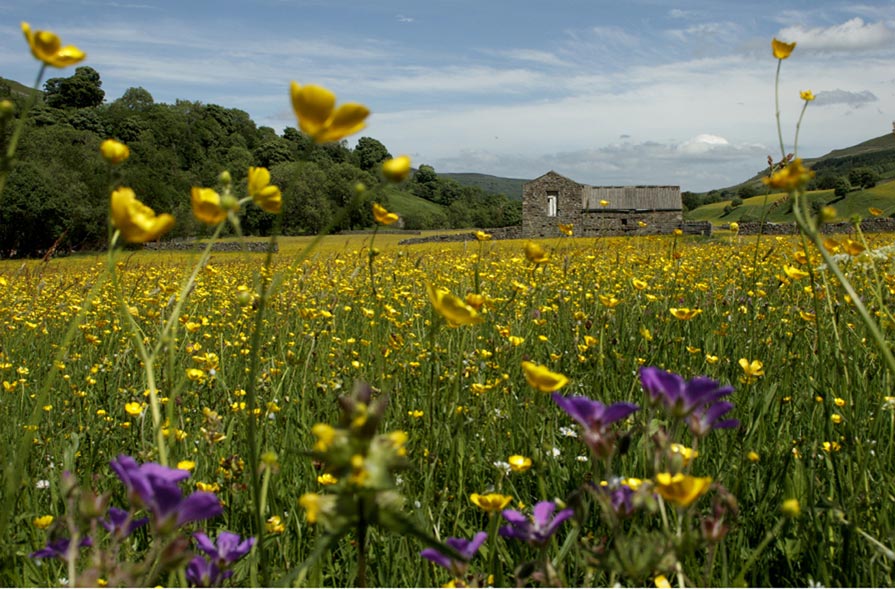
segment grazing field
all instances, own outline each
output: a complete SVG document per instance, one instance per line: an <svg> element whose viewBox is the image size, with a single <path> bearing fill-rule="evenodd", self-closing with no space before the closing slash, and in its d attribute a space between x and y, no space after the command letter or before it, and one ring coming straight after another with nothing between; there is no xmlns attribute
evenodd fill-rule
<svg viewBox="0 0 895 589"><path fill-rule="evenodd" d="M370 235L326 238L305 257L300 250L309 240L287 238L265 272L263 254L213 254L183 293L197 255L123 251L111 265L105 257L0 263L0 415L5 469L0 580L3 585L59 585L64 579L93 584L148 580L168 586L186 583L171 554L148 556L161 543L158 516L132 479L121 454L143 463L162 460L190 471L182 488L215 493L223 505L220 515L183 526L213 534L227 530L258 541L227 582L234 585L267 584L414 586L530 582L571 585L752 585L892 586L895 470L895 402L891 377L848 295L798 237L705 239L666 237L541 240L544 256L516 241L400 247L396 236L376 235L377 256L369 256ZM885 334L891 333L895 279L891 234L827 242ZM735 391L703 400L711 415L683 407L695 384L673 405L673 376L689 380L702 374ZM154 522L109 540L97 522L109 506L142 505ZM537 539L526 526L498 534L512 519L502 508L528 513L541 501L555 501L560 518ZM76 567L58 559L28 557L55 539L91 536ZM640 407L586 419L567 403L575 396ZM474 545L450 544L471 562L420 554L431 538L475 538ZM94 558L114 551L120 562L161 562L157 569L123 569ZM340 399L360 382L373 388L355 393L340 429ZM140 347L158 347L150 382ZM341 435L365 451L339 457ZM161 432L153 428L153 384L158 392ZM678 472L687 477L683 489L665 479ZM549 520L542 505L532 526ZM109 495L90 503L88 489Z"/></svg>

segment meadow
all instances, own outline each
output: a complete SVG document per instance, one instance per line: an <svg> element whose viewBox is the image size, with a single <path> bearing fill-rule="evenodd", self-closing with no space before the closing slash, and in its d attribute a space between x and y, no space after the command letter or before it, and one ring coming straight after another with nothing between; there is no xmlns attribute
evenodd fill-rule
<svg viewBox="0 0 895 589"><path fill-rule="evenodd" d="M101 143L95 161L109 177L107 253L0 263L0 451L6 457L0 494L0 586L892 586L895 455L895 359L891 351L894 236L860 233L823 237L819 225L841 216L833 206L810 207L806 190L813 173L786 151L780 132L781 162L770 160L766 185L789 195L800 235L740 237L737 224L716 237L672 235L580 238L571 225L558 225L556 239L499 242L480 230L472 242L399 246L400 236L377 228L397 223L413 201L381 199L412 176L409 156L377 160L375 185L339 184L340 205L318 236L282 237L285 196L264 166L220 173L213 188L193 185L188 193L193 222L214 233L201 253L140 250L173 229L175 215L148 207L127 184L129 146L111 138ZM325 87L291 83L290 96L303 141L329 145L361 130L370 111L360 103L342 103ZM12 100L0 101L0 194L15 168L16 148L36 92L18 114ZM84 52L22 22L31 54L46 67L64 68L84 60ZM272 229L267 253L215 253L211 247L227 226L238 236L253 216ZM376 221L371 233L325 236L352 216ZM779 67L796 46L773 39L772 50ZM802 90L805 109L815 96Z"/></svg>
<svg viewBox="0 0 895 589"><path fill-rule="evenodd" d="M157 375L170 463L190 468L188 486L215 491L224 511L199 529L254 535L246 402L247 376L255 374L257 450L272 462L263 517L267 583L276 583L302 564L325 534L296 502L305 494L328 492L322 462L312 457L315 424L338 422L340 397L361 381L374 388L373 398L389 397L380 429L406 432L406 462L394 481L408 519L434 536L467 538L495 526L500 513L483 511L469 497L494 492L512 498L509 507L524 510L543 500L557 500L581 510L545 546L563 584L651 584L660 573L672 579L679 561L680 583L712 585L890 585L894 413L890 378L853 307L799 238L567 238L543 241L549 261L532 264L517 241L398 247L393 236L378 235L374 293L367 269L369 236L329 237L301 261L302 239L283 239L270 271L281 278L264 312L256 368L250 367L255 306L244 295L258 290L264 255L212 254L183 302ZM3 582L8 585L58 585L68 575L66 563L28 557L66 527L64 470L76 474L81 486L109 493L113 505L126 506L129 499L108 464L122 453L144 462L159 460L144 373L103 257L2 263L2 439L9 457L27 428L33 435L15 504L6 501ZM694 521L696 538L662 548L664 512L644 504L618 524L617 537L597 508L583 509L582 487L610 476L648 480L663 469L649 459L663 431L691 449L697 438L653 410L637 376L643 366L656 366L687 378L703 375L736 389L729 397L739 426L705 435L682 469L727 489L726 537L698 551L699 526L718 508L707 496L669 514L671 524ZM198 255L125 251L115 261L120 292L146 343L159 334ZM603 461L588 450L574 421L545 393L530 385L520 367L528 360L569 378L561 392L610 403L628 401L645 408L616 424L630 445ZM386 586L432 586L452 581L452 575L420 558L424 544L410 535L373 527L367 540L366 583ZM843 267L888 330L894 277L890 257L892 235L870 235L863 252L844 236L826 244L846 257ZM514 581L524 573L513 568L536 555L526 544L493 535L465 572L467 582ZM357 536L349 533L302 571L302 582L313 586L356 584ZM484 295L480 323L449 327L432 306L425 285ZM256 552L236 565L233 585L259 583ZM145 527L133 532L125 553L140 554L153 539ZM798 500L798 518L780 512L787 500ZM510 468L510 456L530 458L530 468ZM612 542L624 558L607 563ZM26 425L37 401L37 425ZM42 394L54 362L58 371Z"/></svg>

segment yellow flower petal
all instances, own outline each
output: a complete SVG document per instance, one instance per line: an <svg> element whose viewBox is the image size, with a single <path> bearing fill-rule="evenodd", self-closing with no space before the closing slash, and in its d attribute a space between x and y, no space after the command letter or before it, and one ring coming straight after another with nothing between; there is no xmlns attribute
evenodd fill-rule
<svg viewBox="0 0 895 589"><path fill-rule="evenodd" d="M453 327L480 323L485 320L473 307L469 305L463 300L453 295L445 289L437 289L427 283L427 289L431 303L438 313L440 313L447 320L449 325Z"/></svg>
<svg viewBox="0 0 895 589"><path fill-rule="evenodd" d="M44 63L53 67L62 68L79 63L85 58L86 54L75 46L62 47L59 37L54 33L47 31L32 31L30 25L26 22L21 22L21 29L29 45L33 56Z"/></svg>
<svg viewBox="0 0 895 589"><path fill-rule="evenodd" d="M774 38L772 41L772 51L775 58L782 60L789 57L796 46L796 42L787 43Z"/></svg>
<svg viewBox="0 0 895 589"><path fill-rule="evenodd" d="M679 507L686 508L707 491L711 485L712 477L695 477L681 473L673 475L667 473L657 473L655 479L655 487L657 492L667 501Z"/></svg>
<svg viewBox="0 0 895 589"><path fill-rule="evenodd" d="M200 221L210 225L214 225L219 223L226 219L227 215L226 211L222 208L220 195L212 189L208 188L193 187L191 191L191 199L193 214Z"/></svg>
<svg viewBox="0 0 895 589"><path fill-rule="evenodd" d="M527 242L524 246L524 252L527 259L536 264L546 263L549 259L549 258L543 248L538 244L534 242Z"/></svg>
<svg viewBox="0 0 895 589"><path fill-rule="evenodd" d="M568 383L568 378L560 373L554 373L544 366L538 365L531 362L523 361L522 366L523 372L527 382L533 387L542 392L551 393L560 389Z"/></svg>
<svg viewBox="0 0 895 589"><path fill-rule="evenodd" d="M280 189L276 186L270 184L270 173L265 167L250 167L248 173L248 192L257 206L267 212L277 214L281 212L282 204L282 197Z"/></svg>
<svg viewBox="0 0 895 589"><path fill-rule="evenodd" d="M497 493L492 493L481 495L477 493L470 494L470 501L478 507L488 512L495 512L503 510L513 500L513 496L507 496Z"/></svg>
<svg viewBox="0 0 895 589"><path fill-rule="evenodd" d="M100 151L103 158L110 164L116 165L126 160L129 156L129 148L124 144L113 139L107 139L100 145Z"/></svg>
<svg viewBox="0 0 895 589"><path fill-rule="evenodd" d="M373 216L377 223L384 225L389 225L398 221L399 217L398 215L389 211L379 204L374 202L372 205Z"/></svg>
<svg viewBox="0 0 895 589"><path fill-rule="evenodd" d="M123 187L113 191L110 200L110 211L112 223L121 233L125 240L134 243L142 243L155 240L172 228L174 224L174 217L169 214L163 214L156 216L155 212L137 199L133 190L129 188Z"/></svg>
<svg viewBox="0 0 895 589"><path fill-rule="evenodd" d="M365 120L370 111L363 105L355 103L347 103L335 109L336 98L334 93L327 89L316 85L308 85L302 86L293 81L290 90L293 109L298 120L300 129L318 143L336 141L359 131L365 127Z"/></svg>
<svg viewBox="0 0 895 589"><path fill-rule="evenodd" d="M390 159L382 163L382 171L384 176L389 182L398 183L404 181L409 175L411 171L411 158L406 155L402 155L395 158Z"/></svg>

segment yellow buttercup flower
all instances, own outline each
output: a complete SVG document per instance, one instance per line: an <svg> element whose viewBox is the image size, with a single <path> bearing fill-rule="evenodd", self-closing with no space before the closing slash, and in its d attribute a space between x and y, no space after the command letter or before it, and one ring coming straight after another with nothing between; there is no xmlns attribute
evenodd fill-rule
<svg viewBox="0 0 895 589"><path fill-rule="evenodd" d="M266 531L270 534L278 535L285 531L285 523L283 523L282 519L279 515L274 515L267 519L266 524Z"/></svg>
<svg viewBox="0 0 895 589"><path fill-rule="evenodd" d="M729 228L731 232L736 233L739 231L739 224L736 222L732 222L729 224Z"/></svg>
<svg viewBox="0 0 895 589"><path fill-rule="evenodd" d="M868 210L871 215L874 216L880 216L884 214L884 211L878 208L874 207L870 207Z"/></svg>
<svg viewBox="0 0 895 589"><path fill-rule="evenodd" d="M176 468L182 470L192 471L196 466L196 462L189 460L182 460L177 463Z"/></svg>
<svg viewBox="0 0 895 589"><path fill-rule="evenodd" d="M702 313L702 309L676 308L670 308L669 310L671 314L680 320L689 320Z"/></svg>
<svg viewBox="0 0 895 589"><path fill-rule="evenodd" d="M470 501L478 507L487 512L495 512L505 509L513 499L513 496L507 496L497 493L492 493L481 495L477 493L470 494Z"/></svg>
<svg viewBox="0 0 895 589"><path fill-rule="evenodd" d="M856 256L865 251L865 247L860 243L853 240L847 238L842 245L845 252L852 256Z"/></svg>
<svg viewBox="0 0 895 589"><path fill-rule="evenodd" d="M492 239L492 235L488 233L481 231L477 231L476 230L475 235L476 240L481 241L488 241Z"/></svg>
<svg viewBox="0 0 895 589"><path fill-rule="evenodd" d="M39 529L46 529L52 524L54 520L54 516L50 515L46 515L35 518L32 522L35 527Z"/></svg>
<svg viewBox="0 0 895 589"><path fill-rule="evenodd" d="M813 101L816 97L810 89L806 90L800 91L800 97L807 102Z"/></svg>
<svg viewBox="0 0 895 589"><path fill-rule="evenodd" d="M143 243L157 239L173 227L175 220L170 214L162 214L157 216L153 210L136 199L135 192L131 188L122 187L112 192L110 200L110 210L112 223L121 233L125 240L134 243Z"/></svg>
<svg viewBox="0 0 895 589"><path fill-rule="evenodd" d="M636 279L638 278L633 278L632 280L632 284L636 290L643 290L647 288L648 287L648 283L642 280Z"/></svg>
<svg viewBox="0 0 895 589"><path fill-rule="evenodd" d="M763 363L757 359L750 362L745 358L740 358L738 362L747 377L755 377L764 376L763 367Z"/></svg>
<svg viewBox="0 0 895 589"><path fill-rule="evenodd" d="M558 227L560 232L567 236L571 237L573 234L573 224L559 224Z"/></svg>
<svg viewBox="0 0 895 589"><path fill-rule="evenodd" d="M270 171L263 167L249 167L247 180L248 188L248 192L257 206L267 212L277 214L281 212L282 204L282 195L279 187L270 184Z"/></svg>
<svg viewBox="0 0 895 589"><path fill-rule="evenodd" d="M388 160L382 163L382 172L384 176L389 182L398 183L404 181L409 175L411 171L411 158L406 155L402 155Z"/></svg>
<svg viewBox="0 0 895 589"><path fill-rule="evenodd" d="M790 56L796 45L796 42L787 43L774 38L772 41L772 50L774 57L780 60L786 59Z"/></svg>
<svg viewBox="0 0 895 589"><path fill-rule="evenodd" d="M125 404L125 411L128 415L133 416L138 416L143 412L143 407L141 403L135 402L130 402Z"/></svg>
<svg viewBox="0 0 895 589"><path fill-rule="evenodd" d="M376 222L385 225L393 224L399 220L399 216L396 214L389 211L379 204L374 202L372 206L373 215Z"/></svg>
<svg viewBox="0 0 895 589"><path fill-rule="evenodd" d="M788 265L784 265L783 269L785 273L789 278L797 280L803 278L808 277L809 273L805 271L799 269L793 266Z"/></svg>
<svg viewBox="0 0 895 589"><path fill-rule="evenodd" d="M298 120L300 129L318 143L325 143L339 140L362 130L366 125L365 120L370 112L368 108L358 103L347 103L335 108L336 97L334 93L327 89L316 85L308 85L302 86L293 81L290 90L293 109Z"/></svg>
<svg viewBox="0 0 895 589"><path fill-rule="evenodd" d="M610 204L608 200L603 199L599 201L600 206L602 207L606 207Z"/></svg>
<svg viewBox="0 0 895 589"><path fill-rule="evenodd" d="M791 192L802 189L814 176L814 172L803 165L801 158L797 158L785 167L773 173L770 177L762 178L762 182L776 189Z"/></svg>
<svg viewBox="0 0 895 589"><path fill-rule="evenodd" d="M32 31L30 25L26 22L21 22L21 29L30 47L33 56L44 63L53 67L62 68L77 64L85 58L86 54L75 46L61 46L61 41L57 35L48 31Z"/></svg>
<svg viewBox="0 0 895 589"><path fill-rule="evenodd" d="M538 243L528 241L524 246L524 252L527 259L536 264L546 263L549 259L545 251Z"/></svg>
<svg viewBox="0 0 895 589"><path fill-rule="evenodd" d="M200 221L210 225L214 225L219 223L226 219L227 213L222 206L220 195L212 189L208 188L193 187L191 191L191 199L193 214Z"/></svg>
<svg viewBox="0 0 895 589"><path fill-rule="evenodd" d="M781 512L787 517L792 518L796 518L800 516L801 510L800 504L798 500L793 498L784 501L781 506Z"/></svg>
<svg viewBox="0 0 895 589"><path fill-rule="evenodd" d="M655 487L657 492L667 501L679 507L686 508L707 491L712 483L712 477L696 477L680 473L673 475L667 473L657 473L655 479Z"/></svg>
<svg viewBox="0 0 895 589"><path fill-rule="evenodd" d="M107 139L100 145L100 151L103 158L110 164L116 165L126 160L129 156L129 148L124 144L113 139Z"/></svg>
<svg viewBox="0 0 895 589"><path fill-rule="evenodd" d="M544 393L551 393L565 386L568 382L568 378L561 374L550 371L547 367L535 364L527 361L523 361L521 366L526 380L531 386Z"/></svg>
<svg viewBox="0 0 895 589"><path fill-rule="evenodd" d="M507 462L510 466L511 470L515 472L524 472L530 469L532 465L532 461L530 458L520 455L513 455L508 458Z"/></svg>
<svg viewBox="0 0 895 589"><path fill-rule="evenodd" d="M430 300L436 311L444 317L452 327L481 323L484 319L477 310L458 297L452 295L449 291L442 289L437 289L427 283L427 289Z"/></svg>

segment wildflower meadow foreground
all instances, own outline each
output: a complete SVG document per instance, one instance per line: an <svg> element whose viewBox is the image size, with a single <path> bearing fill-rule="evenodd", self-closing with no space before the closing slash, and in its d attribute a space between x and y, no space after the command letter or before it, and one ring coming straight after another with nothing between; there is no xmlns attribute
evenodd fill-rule
<svg viewBox="0 0 895 589"><path fill-rule="evenodd" d="M0 584L12 586L699 586L892 586L895 470L895 399L890 339L895 281L895 235L820 236L825 213L804 211L799 199L810 170L787 154L769 168L768 185L790 193L802 233L788 237L724 235L575 238L573 226L563 226L553 240L496 241L483 230L470 242L400 246L377 230L402 216L381 203L379 187L356 186L344 214L368 201L377 228L361 237L272 238L266 253L211 251L225 226L241 236L240 218L247 210L279 218L284 201L267 168L250 167L242 183L223 170L216 186L195 186L188 195L194 217L215 232L204 250L193 254L133 250L166 234L177 219L147 206L127 183L128 145L110 138L95 153L109 168L109 246L106 254L0 264L0 407L4 421L0 441L6 458L0 504ZM329 89L292 82L289 92L298 128L315 142L337 141L362 129L369 112L361 103L338 103ZM80 50L23 23L24 38L41 67L65 67L86 58ZM0 188L10 168L25 112L3 118L5 146ZM411 161L403 155L382 164L383 186L407 180ZM779 66L795 47L775 40L771 48Z"/></svg>

